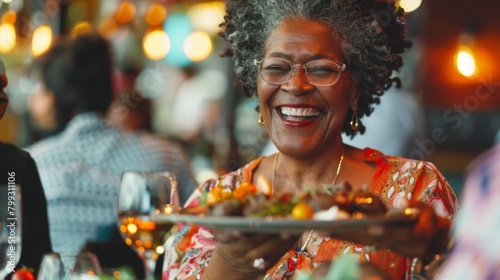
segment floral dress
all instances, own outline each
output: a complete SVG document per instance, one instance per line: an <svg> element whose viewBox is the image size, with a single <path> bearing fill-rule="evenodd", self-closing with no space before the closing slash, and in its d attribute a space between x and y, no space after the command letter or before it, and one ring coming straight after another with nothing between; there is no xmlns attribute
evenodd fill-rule
<svg viewBox="0 0 500 280"><path fill-rule="evenodd" d="M378 151L366 147L365 151L365 161L376 163L375 174L369 191L380 194L380 198L390 207L398 207L402 201L415 197L433 207L438 215L447 218L452 218L457 208L457 198L446 180L432 163L385 155ZM378 266L388 273L392 279L409 279L410 259L399 256L387 250L380 250L373 252L366 246L332 238L314 232L306 248L307 254L300 253L296 250L291 250L272 268L267 273L265 280L277 280L292 279L296 272L303 269L310 270L323 262L332 260L338 254L354 254L363 262L371 262ZM180 279L199 279L208 265L214 249L217 243L209 229L197 226L178 225L178 230L165 249L165 259L163 269L163 280ZM216 187L229 188L233 189L243 182L251 182L253 172L263 158L258 158L245 166L216 180L210 180L201 185L187 202L185 206L198 206L204 193Z"/></svg>

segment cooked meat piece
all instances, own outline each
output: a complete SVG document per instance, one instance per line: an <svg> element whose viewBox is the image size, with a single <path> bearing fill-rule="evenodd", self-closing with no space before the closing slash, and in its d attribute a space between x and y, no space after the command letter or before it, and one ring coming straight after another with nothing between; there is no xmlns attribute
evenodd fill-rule
<svg viewBox="0 0 500 280"><path fill-rule="evenodd" d="M232 198L223 201L215 205L211 206L207 212L208 217L209 216L216 216L220 217L227 216L242 216L243 214L244 204L243 204L239 201L236 199Z"/></svg>
<svg viewBox="0 0 500 280"><path fill-rule="evenodd" d="M351 206L350 213L359 212L370 215L385 214L387 210L386 205L382 201L379 196L373 193L364 191L360 191L358 192L354 192L349 195L350 196Z"/></svg>

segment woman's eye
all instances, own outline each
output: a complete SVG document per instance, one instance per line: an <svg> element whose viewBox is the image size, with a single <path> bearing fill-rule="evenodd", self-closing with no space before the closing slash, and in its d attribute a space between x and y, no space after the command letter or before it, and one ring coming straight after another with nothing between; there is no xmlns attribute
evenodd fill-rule
<svg viewBox="0 0 500 280"><path fill-rule="evenodd" d="M334 73L339 72L334 69L334 68L327 66L317 66L313 68L311 68L310 67L309 72L318 73Z"/></svg>
<svg viewBox="0 0 500 280"><path fill-rule="evenodd" d="M314 66L316 67L312 67L308 68L309 75L310 74L318 76L326 76L333 75L338 73L338 69L328 66Z"/></svg>
<svg viewBox="0 0 500 280"><path fill-rule="evenodd" d="M283 73L288 72L290 67L288 65L288 67L283 65L273 64L274 65L265 66L267 67L263 68L264 71L270 73Z"/></svg>

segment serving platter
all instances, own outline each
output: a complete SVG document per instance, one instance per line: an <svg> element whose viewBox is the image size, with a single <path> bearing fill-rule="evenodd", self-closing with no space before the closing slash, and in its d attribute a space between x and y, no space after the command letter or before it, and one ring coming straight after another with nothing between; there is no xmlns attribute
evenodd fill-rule
<svg viewBox="0 0 500 280"><path fill-rule="evenodd" d="M163 222L193 224L199 225L207 228L219 230L236 230L251 233L279 233L285 231L294 233L298 233L309 230L321 231L331 233L343 233L354 232L367 229L368 227L376 225L393 225L411 223L415 221L418 215L418 209L409 208L404 210L390 213L382 216L376 216L345 219L331 220L316 220L312 219L300 220L295 220L288 218L270 217L264 218L242 217L219 217L199 215L178 214L164 215L158 215L153 218Z"/></svg>

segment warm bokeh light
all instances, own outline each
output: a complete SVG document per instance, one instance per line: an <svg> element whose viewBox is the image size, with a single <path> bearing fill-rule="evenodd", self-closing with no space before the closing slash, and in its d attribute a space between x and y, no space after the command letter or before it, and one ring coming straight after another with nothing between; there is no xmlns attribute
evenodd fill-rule
<svg viewBox="0 0 500 280"><path fill-rule="evenodd" d="M133 20L135 16L136 12L136 9L133 3L128 1L123 1L125 2L120 3L117 9L115 16L115 18L118 23L123 24L127 23Z"/></svg>
<svg viewBox="0 0 500 280"><path fill-rule="evenodd" d="M75 38L76 37L79 35L83 34L88 33L92 30L92 27L90 23L86 21L82 21L82 22L77 23L74 27L71 32L71 37Z"/></svg>
<svg viewBox="0 0 500 280"><path fill-rule="evenodd" d="M6 23L14 25L17 19L17 15L15 11L11 10L3 14L1 19L0 22L1 23Z"/></svg>
<svg viewBox="0 0 500 280"><path fill-rule="evenodd" d="M458 51L455 58L455 64L457 69L460 74L466 77L471 77L477 74L477 69L475 61L474 56L471 49L467 47L463 46L461 46Z"/></svg>
<svg viewBox="0 0 500 280"><path fill-rule="evenodd" d="M117 29L119 26L113 18L107 18L102 20L101 20L97 28L99 33L105 37L109 37L114 33L115 33Z"/></svg>
<svg viewBox="0 0 500 280"><path fill-rule="evenodd" d="M46 25L42 25L42 26L37 27L33 33L32 42L32 52L34 56L38 56L42 54L49 49L49 48L52 43L52 31L50 27Z"/></svg>
<svg viewBox="0 0 500 280"><path fill-rule="evenodd" d="M155 30L146 35L143 42L143 46L144 52L147 57L152 60L156 60L164 58L168 53L171 47L170 40L167 34L162 30Z"/></svg>
<svg viewBox="0 0 500 280"><path fill-rule="evenodd" d="M135 234L137 231L137 226L135 224L131 223L130 222L127 226L127 231L131 234Z"/></svg>
<svg viewBox="0 0 500 280"><path fill-rule="evenodd" d="M156 248L156 252L161 255L162 254L164 253L164 247L162 246L157 246Z"/></svg>
<svg viewBox="0 0 500 280"><path fill-rule="evenodd" d="M194 4L188 9L187 14L193 26L193 29L198 30L204 31L212 35L217 34L220 30L219 24L223 22L223 18L225 9L225 3L221 1L217 1L213 2L210 2Z"/></svg>
<svg viewBox="0 0 500 280"><path fill-rule="evenodd" d="M191 60L196 62L201 61L207 58L210 54L212 50L212 45L211 40L208 34L202 31L195 31L190 34L186 39L184 43L184 51L187 57Z"/></svg>
<svg viewBox="0 0 500 280"><path fill-rule="evenodd" d="M149 7L149 8L146 14L145 19L147 24L151 26L161 25L165 19L167 15L167 9L163 6L159 4L155 3Z"/></svg>
<svg viewBox="0 0 500 280"><path fill-rule="evenodd" d="M422 0L400 0L400 5L404 10L406 13L414 11L419 8L422 2Z"/></svg>
<svg viewBox="0 0 500 280"><path fill-rule="evenodd" d="M15 47L16 41L16 35L15 28L12 24L6 23L4 23L0 25L0 38L2 38L0 41L0 53L6 53L10 51Z"/></svg>

